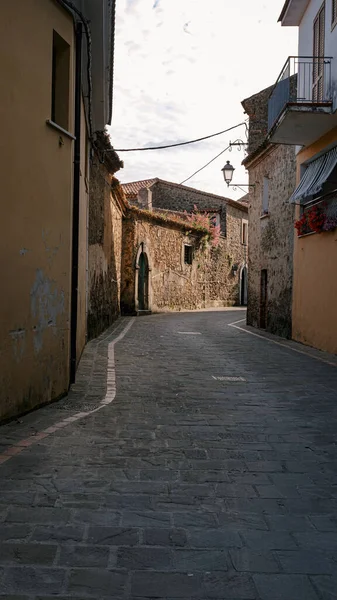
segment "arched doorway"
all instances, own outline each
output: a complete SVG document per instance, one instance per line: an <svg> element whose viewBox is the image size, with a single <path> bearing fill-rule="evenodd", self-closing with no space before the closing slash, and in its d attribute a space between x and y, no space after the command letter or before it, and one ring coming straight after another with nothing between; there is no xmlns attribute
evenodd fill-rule
<svg viewBox="0 0 337 600"><path fill-rule="evenodd" d="M149 267L147 255L142 251L139 257L138 262L138 310L149 310Z"/></svg>
<svg viewBox="0 0 337 600"><path fill-rule="evenodd" d="M243 266L241 270L240 285L240 305L242 306L246 306L247 304L248 292L248 280L247 267Z"/></svg>

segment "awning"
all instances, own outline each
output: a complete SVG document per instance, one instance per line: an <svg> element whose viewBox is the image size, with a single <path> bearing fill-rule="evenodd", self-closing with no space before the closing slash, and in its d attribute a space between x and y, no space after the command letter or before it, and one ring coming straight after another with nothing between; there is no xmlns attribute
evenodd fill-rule
<svg viewBox="0 0 337 600"><path fill-rule="evenodd" d="M317 159L309 163L298 186L290 198L290 202L304 204L312 199L312 196L320 192L328 178L331 174L337 163L337 146Z"/></svg>

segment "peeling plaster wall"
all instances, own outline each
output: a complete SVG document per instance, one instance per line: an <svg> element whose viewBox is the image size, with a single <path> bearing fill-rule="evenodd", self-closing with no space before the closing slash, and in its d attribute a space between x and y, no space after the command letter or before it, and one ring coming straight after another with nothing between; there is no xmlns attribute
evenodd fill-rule
<svg viewBox="0 0 337 600"><path fill-rule="evenodd" d="M80 201L79 224L79 253L78 276L78 304L77 327L77 364L81 356L86 342L87 326L87 282L88 260L88 227L89 195L89 155L88 140L83 99L82 98L81 121L81 154L80 177Z"/></svg>
<svg viewBox="0 0 337 600"><path fill-rule="evenodd" d="M74 43L73 22L71 16L52 0L26 0L20 2L20 12L16 2L1 3L0 34L0 68L5 85L0 100L1 136L5 143L1 152L2 182L2 210L0 244L0 266L3 279L3 286L0 298L0 419L14 415L61 396L67 391L69 375L69 292L70 286L73 141L64 135L60 146L60 133L46 125L46 119L51 117L52 38L54 29L71 45L70 96L70 107L73 107L73 73ZM69 129L73 132L73 114L71 109Z"/></svg>

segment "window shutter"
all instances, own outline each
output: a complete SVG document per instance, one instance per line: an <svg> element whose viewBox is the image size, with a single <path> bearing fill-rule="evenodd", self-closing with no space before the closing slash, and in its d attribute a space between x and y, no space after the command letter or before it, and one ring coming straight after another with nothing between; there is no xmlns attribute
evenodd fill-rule
<svg viewBox="0 0 337 600"><path fill-rule="evenodd" d="M324 59L323 61L325 46L325 3L324 3L317 16L314 22L313 33L313 52L314 56L313 63L313 96L312 98L313 102L322 102L324 89Z"/></svg>

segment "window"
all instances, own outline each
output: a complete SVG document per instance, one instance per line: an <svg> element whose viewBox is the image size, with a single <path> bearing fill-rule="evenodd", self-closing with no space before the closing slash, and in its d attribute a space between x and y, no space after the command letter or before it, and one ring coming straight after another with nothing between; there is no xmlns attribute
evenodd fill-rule
<svg viewBox="0 0 337 600"><path fill-rule="evenodd" d="M334 27L337 23L337 0L332 0L332 26Z"/></svg>
<svg viewBox="0 0 337 600"><path fill-rule="evenodd" d="M52 93L51 116L52 121L64 129L68 131L69 123L69 91L70 63L70 45L54 30L53 35L52 60Z"/></svg>
<svg viewBox="0 0 337 600"><path fill-rule="evenodd" d="M192 265L193 257L193 251L192 246L184 244L184 263L187 264Z"/></svg>
<svg viewBox="0 0 337 600"><path fill-rule="evenodd" d="M314 58L313 63L313 82L312 86L313 90L313 102L322 102L324 91L324 60L317 57L324 57L325 45L325 2L324 2L314 21L313 30L313 54Z"/></svg>
<svg viewBox="0 0 337 600"><path fill-rule="evenodd" d="M221 221L220 220L220 215L219 213L215 213L211 215L211 218L210 218L213 225L214 226L220 226Z"/></svg>
<svg viewBox="0 0 337 600"><path fill-rule="evenodd" d="M262 214L264 214L264 215L269 213L269 178L264 176L263 181L263 190L262 209Z"/></svg>
<svg viewBox="0 0 337 600"><path fill-rule="evenodd" d="M248 221L244 221L243 219L242 224L242 228L241 241L243 245L247 245L248 241Z"/></svg>

